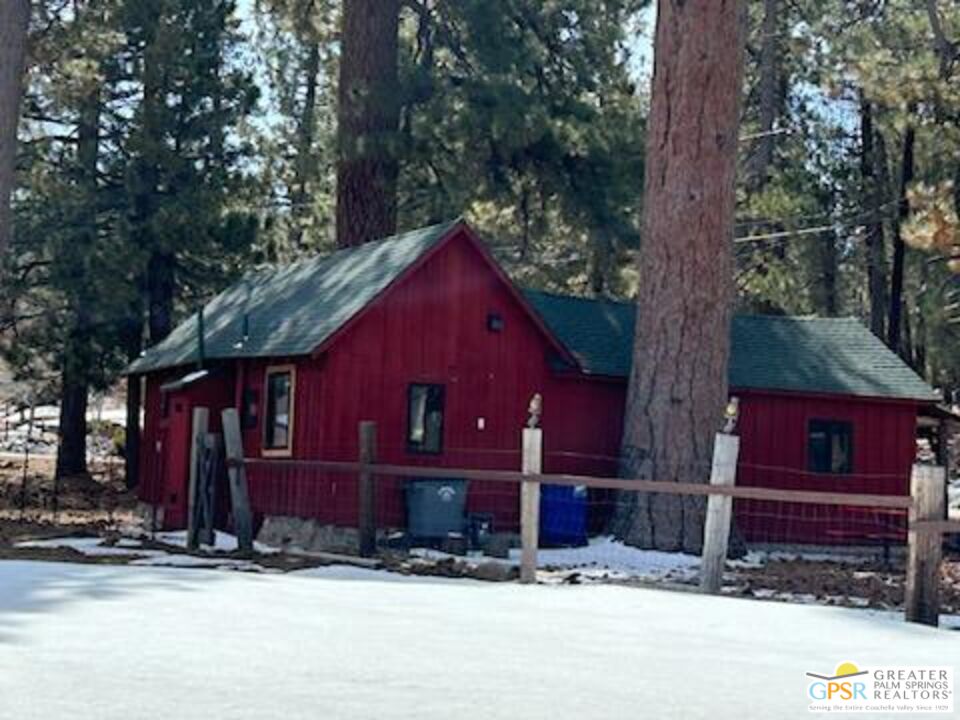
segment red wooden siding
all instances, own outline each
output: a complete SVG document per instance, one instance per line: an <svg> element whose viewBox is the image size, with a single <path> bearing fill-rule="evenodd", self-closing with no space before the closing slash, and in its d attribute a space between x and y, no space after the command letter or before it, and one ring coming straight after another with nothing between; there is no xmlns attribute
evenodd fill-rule
<svg viewBox="0 0 960 720"><path fill-rule="evenodd" d="M210 432L219 432L221 427L219 410L232 404L233 376L228 367L221 367L210 377L181 389L164 393L160 388L164 384L182 376L189 371L184 370L153 374L147 377L144 409L145 419L141 448L142 476L138 495L144 501L163 508L165 528L179 528L185 526L187 514L186 484L189 476L192 412L194 407L203 406L211 409ZM167 414L163 413L163 394L167 394Z"/></svg>
<svg viewBox="0 0 960 720"><path fill-rule="evenodd" d="M257 392L258 427L244 430L244 449L248 458L261 458L265 368L290 362L296 369L293 459L355 460L358 456L357 427L361 420L377 421L379 460L396 464L517 470L520 465L519 439L530 397L539 391L544 397L545 471L615 476L627 382L558 373L550 368L558 351L463 229L373 303L316 356L235 361L218 374L171 396L171 416L161 419L159 385L187 371L151 374L147 388L141 498L168 506L168 527L184 520L190 413L194 405L209 404L218 422L220 408L239 405L246 389ZM733 390L741 399L739 485L898 494L907 492L909 471L913 458L917 407L912 403ZM749 540L835 543L896 538L903 519L876 511L737 501L737 524ZM356 525L357 491L355 475L280 468L275 464L253 465L248 473L252 503L257 514L304 516L346 526ZM442 454L422 455L407 451L407 394L410 383L434 383L446 386ZM807 424L810 419L841 420L853 423L854 472L846 477L807 473ZM518 489L507 484L474 482L469 488L468 511L495 513L495 530L515 530L517 525ZM378 480L378 518L381 525L404 526L402 481L387 478ZM592 531L601 531L613 494L593 493ZM486 319L491 312L503 317L503 330L491 332Z"/></svg>
<svg viewBox="0 0 960 720"><path fill-rule="evenodd" d="M741 411L739 426L741 449L737 480L738 485L843 492L891 494L908 494L910 469L915 456L915 432L917 409L914 404L853 399L740 391ZM863 508L810 505L805 506L763 501L736 501L735 506L738 526L751 541L841 543L870 541L879 543L900 538L905 525L902 513ZM808 422L817 419L851 422L853 430L853 472L848 475L833 475L808 472L807 445Z"/></svg>
<svg viewBox="0 0 960 720"><path fill-rule="evenodd" d="M298 358L294 457L354 460L357 456L357 424L364 419L378 422L378 451L382 461L416 465L505 469L520 468L519 440L529 400L536 391L544 395L545 469L557 471L612 472L620 436L623 398L622 383L598 383L553 377L548 364L551 344L465 236L451 241L373 307L318 358ZM356 523L356 479L348 475L252 467L251 494L256 509L267 514L312 514L327 522L349 525ZM409 453L406 447L408 386L419 382L445 385L444 448L440 455ZM499 529L517 528L518 489L496 483L473 483L469 495L469 512L494 512ZM379 480L378 510L381 522L403 526L402 482L388 478ZM244 362L244 385L263 394L263 373L268 362ZM261 430L245 432L245 449L252 458L261 455ZM505 323L502 332L488 331L487 314L498 313Z"/></svg>

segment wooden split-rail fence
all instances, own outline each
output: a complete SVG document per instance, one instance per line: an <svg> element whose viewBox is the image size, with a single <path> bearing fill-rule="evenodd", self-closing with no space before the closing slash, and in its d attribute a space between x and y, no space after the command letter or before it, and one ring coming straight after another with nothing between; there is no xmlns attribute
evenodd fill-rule
<svg viewBox="0 0 960 720"><path fill-rule="evenodd" d="M733 435L717 433L709 483L698 483L600 477L542 472L543 432L539 427L522 429L522 463L519 471L397 465L377 462L376 423L366 421L359 424L359 456L357 462L279 459L264 461L282 468L302 467L320 471L357 473L358 479L358 551L362 558L376 555L375 478L379 476L430 478L458 477L467 480L520 484L521 583L536 583L541 484L580 486L596 489L707 497L700 579L702 592L720 593L727 554L734 499L906 511L908 517L905 613L907 621L936 625L939 619L939 572L944 534L960 533L960 521L946 520L945 467L919 464L912 467L909 496L736 486L739 438ZM212 487L217 438L208 432L208 412L204 407L195 409L188 520L188 542L192 548L213 541ZM234 408L222 411L225 450L233 521L240 552L253 552L253 524L246 479L239 418Z"/></svg>

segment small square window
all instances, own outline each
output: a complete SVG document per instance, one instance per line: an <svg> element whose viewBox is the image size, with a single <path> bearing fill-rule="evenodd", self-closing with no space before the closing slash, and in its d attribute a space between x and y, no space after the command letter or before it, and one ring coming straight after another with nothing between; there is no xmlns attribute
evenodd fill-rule
<svg viewBox="0 0 960 720"><path fill-rule="evenodd" d="M808 470L815 473L834 474L849 474L853 471L852 454L852 422L821 420L810 420L808 426Z"/></svg>
<svg viewBox="0 0 960 720"><path fill-rule="evenodd" d="M443 385L429 384L411 384L408 393L408 423L407 446L410 452L438 454L442 452L443 436L445 389Z"/></svg>

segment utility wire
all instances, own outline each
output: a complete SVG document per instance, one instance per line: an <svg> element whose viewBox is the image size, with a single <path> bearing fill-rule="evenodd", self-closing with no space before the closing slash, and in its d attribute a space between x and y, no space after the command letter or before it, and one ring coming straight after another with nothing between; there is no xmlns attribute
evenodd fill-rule
<svg viewBox="0 0 960 720"><path fill-rule="evenodd" d="M831 230L835 230L839 227L848 227L858 229L866 227L863 223L847 224L839 224L832 224L800 229L755 235L742 236L734 239L734 243L740 244L754 242L779 239L790 237L801 236L823 233Z"/></svg>
<svg viewBox="0 0 960 720"><path fill-rule="evenodd" d="M739 142L747 142L758 139L771 136L790 134L794 132L792 128L781 128L768 131L759 132L743 135L738 138Z"/></svg>
<svg viewBox="0 0 960 720"><path fill-rule="evenodd" d="M835 217L830 213L814 213L783 218L750 218L735 222L735 227L743 227L753 225L782 224L787 224L807 220L816 220L820 219L827 220L834 219L837 223L855 219L869 219L868 215L900 204L900 199L892 199L879 205L861 209L857 212Z"/></svg>

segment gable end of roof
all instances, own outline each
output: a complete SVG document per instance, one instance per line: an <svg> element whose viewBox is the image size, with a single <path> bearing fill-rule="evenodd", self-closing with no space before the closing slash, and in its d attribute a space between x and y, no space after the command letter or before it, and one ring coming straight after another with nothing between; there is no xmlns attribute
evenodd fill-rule
<svg viewBox="0 0 960 720"><path fill-rule="evenodd" d="M204 306L204 356L209 360L307 355L333 335L427 253L448 238L464 223L458 219L280 267L268 268L251 273L219 294ZM198 360L197 315L193 315L175 328L165 340L150 349L126 368L126 374L137 374L194 363Z"/></svg>

